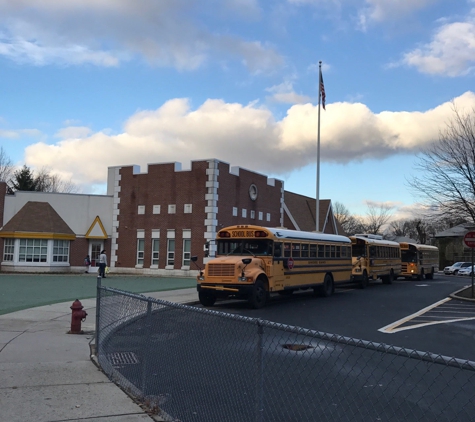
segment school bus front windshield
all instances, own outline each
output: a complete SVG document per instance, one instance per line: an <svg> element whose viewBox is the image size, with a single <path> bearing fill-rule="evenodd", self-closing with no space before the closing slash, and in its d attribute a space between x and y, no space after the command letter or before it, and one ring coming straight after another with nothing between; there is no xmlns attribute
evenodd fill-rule
<svg viewBox="0 0 475 422"><path fill-rule="evenodd" d="M408 250L401 250L401 261L407 263L416 263L417 261L417 253L416 251Z"/></svg>
<svg viewBox="0 0 475 422"><path fill-rule="evenodd" d="M365 257L366 255L366 242L363 240L359 239L355 239L354 243L352 245L352 257Z"/></svg>
<svg viewBox="0 0 475 422"><path fill-rule="evenodd" d="M256 239L226 239L226 240L217 240L217 256L243 255L258 256L268 256L272 255L272 248L273 242L272 240Z"/></svg>

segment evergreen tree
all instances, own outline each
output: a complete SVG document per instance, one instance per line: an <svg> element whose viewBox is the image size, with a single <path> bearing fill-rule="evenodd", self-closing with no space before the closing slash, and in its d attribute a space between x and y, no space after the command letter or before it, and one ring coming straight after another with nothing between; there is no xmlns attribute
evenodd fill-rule
<svg viewBox="0 0 475 422"><path fill-rule="evenodd" d="M13 191L37 191L37 181L35 178L33 173L30 168L25 165L19 170L15 171L13 177L10 182L10 186Z"/></svg>

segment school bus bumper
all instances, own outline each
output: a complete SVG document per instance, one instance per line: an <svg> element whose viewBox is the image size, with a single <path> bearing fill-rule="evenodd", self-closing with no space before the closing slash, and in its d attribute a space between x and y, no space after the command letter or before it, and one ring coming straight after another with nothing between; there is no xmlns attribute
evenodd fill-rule
<svg viewBox="0 0 475 422"><path fill-rule="evenodd" d="M231 284L227 285L207 284L201 283L203 284L197 284L197 292L206 291L213 291L217 297L238 296L248 296L252 291L254 285L239 285Z"/></svg>

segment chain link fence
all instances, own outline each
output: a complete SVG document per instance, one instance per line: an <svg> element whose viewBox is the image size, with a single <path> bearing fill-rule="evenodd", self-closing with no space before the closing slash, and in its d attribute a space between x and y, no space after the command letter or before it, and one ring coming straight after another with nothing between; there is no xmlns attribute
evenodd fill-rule
<svg viewBox="0 0 475 422"><path fill-rule="evenodd" d="M390 421L475 421L475 362L467 361L339 336L271 322L172 303L105 287L98 287L96 353L100 365L112 380L145 404L165 421L186 422L215 422Z"/></svg>

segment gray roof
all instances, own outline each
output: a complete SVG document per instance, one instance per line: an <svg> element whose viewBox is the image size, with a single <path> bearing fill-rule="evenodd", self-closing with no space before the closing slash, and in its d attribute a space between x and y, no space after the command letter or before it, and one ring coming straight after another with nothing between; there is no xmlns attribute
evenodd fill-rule
<svg viewBox="0 0 475 422"><path fill-rule="evenodd" d="M463 237L468 231L475 230L475 228L473 224L469 224L465 223L448 229L435 234L435 238L456 237Z"/></svg>
<svg viewBox="0 0 475 422"><path fill-rule="evenodd" d="M25 233L43 233L64 235L76 237L72 230L48 202L42 202L28 201L0 230L0 236L4 235L22 232Z"/></svg>

